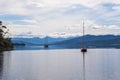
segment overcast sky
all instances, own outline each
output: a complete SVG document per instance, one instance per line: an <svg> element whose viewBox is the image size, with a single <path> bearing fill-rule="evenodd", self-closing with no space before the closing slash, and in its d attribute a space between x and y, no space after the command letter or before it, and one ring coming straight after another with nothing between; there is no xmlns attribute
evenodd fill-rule
<svg viewBox="0 0 120 80"><path fill-rule="evenodd" d="M101 35L106 34L115 34L120 35L120 1L118 0L0 0L0 20L2 20L6 26L7 25L10 29L10 35L14 35L21 36L19 35L36 36L44 35L59 36L66 36L81 35L82 33L82 22L84 19L85 25L85 30L86 34L92 34L96 35L101 34Z"/></svg>

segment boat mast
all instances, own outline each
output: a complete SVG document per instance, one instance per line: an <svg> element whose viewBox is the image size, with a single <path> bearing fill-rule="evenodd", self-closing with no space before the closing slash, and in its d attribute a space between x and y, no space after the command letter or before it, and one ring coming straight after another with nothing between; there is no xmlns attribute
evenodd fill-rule
<svg viewBox="0 0 120 80"><path fill-rule="evenodd" d="M84 36L85 33L84 28L84 19L83 21L83 48L85 48L85 44L84 39L85 41Z"/></svg>

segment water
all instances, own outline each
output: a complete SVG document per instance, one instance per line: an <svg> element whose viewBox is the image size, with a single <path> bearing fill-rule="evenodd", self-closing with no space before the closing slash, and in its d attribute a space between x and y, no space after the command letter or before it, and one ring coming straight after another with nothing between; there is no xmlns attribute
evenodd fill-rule
<svg viewBox="0 0 120 80"><path fill-rule="evenodd" d="M21 51L23 50L10 51L2 52L0 55L0 80L120 80L120 49L89 49L87 53L83 54L81 53L79 49L66 49L62 50L62 49L60 50L27 50Z"/></svg>

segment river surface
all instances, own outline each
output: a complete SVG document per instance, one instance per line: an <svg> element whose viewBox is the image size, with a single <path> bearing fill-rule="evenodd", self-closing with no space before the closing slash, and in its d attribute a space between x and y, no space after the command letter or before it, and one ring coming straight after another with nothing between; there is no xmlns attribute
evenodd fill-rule
<svg viewBox="0 0 120 80"><path fill-rule="evenodd" d="M120 80L120 49L88 49L88 52L86 53L81 53L80 49L61 49L57 50L58 49L54 50L18 50L1 52L0 55L0 80Z"/></svg>

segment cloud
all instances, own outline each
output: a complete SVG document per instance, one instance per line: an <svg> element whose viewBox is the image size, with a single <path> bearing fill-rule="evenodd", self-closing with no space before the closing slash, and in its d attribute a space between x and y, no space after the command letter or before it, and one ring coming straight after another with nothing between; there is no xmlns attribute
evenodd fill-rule
<svg viewBox="0 0 120 80"><path fill-rule="evenodd" d="M114 6L113 9L117 11L120 11L120 5L118 6Z"/></svg>
<svg viewBox="0 0 120 80"><path fill-rule="evenodd" d="M5 0L1 0L0 7L0 16L1 20L2 20L8 24L9 28L11 28L11 32L13 35L18 34L31 32L31 34L36 35L51 35L55 33L60 33L60 34L64 32L66 36L67 34L70 35L70 34L77 35L82 33L82 22L84 19L86 28L86 34L114 34L120 34L119 32L117 33L116 32L116 30L119 30L120 26L120 1L118 0L83 0L76 0L72 1L68 0L11 0L9 1Z"/></svg>

